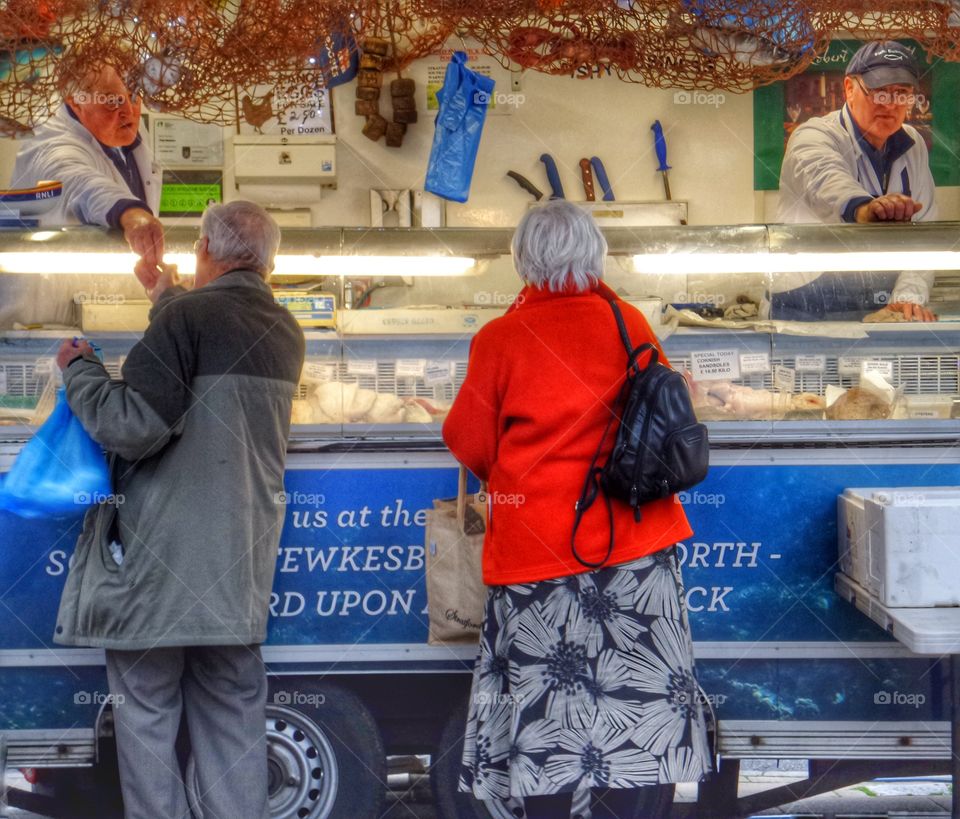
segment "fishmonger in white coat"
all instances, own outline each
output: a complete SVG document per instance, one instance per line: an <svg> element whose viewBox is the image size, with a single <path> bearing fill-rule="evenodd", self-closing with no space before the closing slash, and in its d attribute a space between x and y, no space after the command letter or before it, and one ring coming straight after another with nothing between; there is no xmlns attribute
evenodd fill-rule
<svg viewBox="0 0 960 819"><path fill-rule="evenodd" d="M11 187L28 189L44 179L63 182L63 193L57 206L40 218L42 225L92 224L122 229L131 249L153 266L159 265L163 256L163 227L156 215L160 203L161 177L140 127L140 97L128 89L114 68L108 66L89 73L67 97L64 104L50 120L36 130L36 136L24 142L17 155Z"/></svg>
<svg viewBox="0 0 960 819"><path fill-rule="evenodd" d="M778 221L790 223L822 223L936 220L935 185L929 167L928 149L919 133L904 122L915 101L921 72L911 52L899 42L883 41L865 44L850 61L844 81L846 103L842 109L804 122L791 134L781 171ZM790 319L858 319L884 305L887 311L902 313L907 320L932 321L936 317L925 307L933 281L932 271L906 271L899 274L869 273L817 273L778 275L772 286L772 317Z"/></svg>

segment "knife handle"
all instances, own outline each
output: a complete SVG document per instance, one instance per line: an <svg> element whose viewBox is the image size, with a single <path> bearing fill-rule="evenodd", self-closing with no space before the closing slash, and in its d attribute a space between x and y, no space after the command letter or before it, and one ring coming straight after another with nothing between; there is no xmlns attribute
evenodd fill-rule
<svg viewBox="0 0 960 819"><path fill-rule="evenodd" d="M558 170L555 161L549 153L543 153L540 158L545 167L549 183L552 190L550 199L564 199L565 197Z"/></svg>
<svg viewBox="0 0 960 819"><path fill-rule="evenodd" d="M667 148L662 126L659 120L655 120L651 128L654 134L655 148L656 154L659 164L658 171L664 172L672 168L667 162Z"/></svg>
<svg viewBox="0 0 960 819"><path fill-rule="evenodd" d="M543 193L524 176L515 171L507 171L507 176L515 180L520 187L532 195L538 201L542 199Z"/></svg>
<svg viewBox="0 0 960 819"><path fill-rule="evenodd" d="M604 165L599 157L593 156L590 160L595 178L600 187L603 192L603 201L614 201L615 197L606 174Z"/></svg>
<svg viewBox="0 0 960 819"><path fill-rule="evenodd" d="M585 195L587 201L595 201L595 194L592 170L590 160L586 158L582 158L579 163Z"/></svg>

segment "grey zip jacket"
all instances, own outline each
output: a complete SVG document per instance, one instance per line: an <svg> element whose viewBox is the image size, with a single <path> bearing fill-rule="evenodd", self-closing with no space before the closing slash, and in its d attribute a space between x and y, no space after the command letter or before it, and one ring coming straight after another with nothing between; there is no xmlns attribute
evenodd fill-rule
<svg viewBox="0 0 960 819"><path fill-rule="evenodd" d="M253 644L265 641L269 601L284 515L283 476L292 400L300 375L304 354L304 335L288 311L274 303L269 286L253 271L235 269L196 291L167 290L152 311L148 330L130 352L122 368L122 380L112 380L98 360L76 359L63 372L68 403L89 433L111 454L115 504L110 498L89 509L70 564L53 639L60 644L136 650L167 646ZM124 556L119 566L109 550L112 539L121 542Z"/></svg>

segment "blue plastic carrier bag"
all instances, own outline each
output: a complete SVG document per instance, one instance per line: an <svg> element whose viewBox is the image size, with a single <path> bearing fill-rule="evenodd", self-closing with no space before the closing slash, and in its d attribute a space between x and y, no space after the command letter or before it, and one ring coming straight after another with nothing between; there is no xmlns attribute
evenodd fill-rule
<svg viewBox="0 0 960 819"><path fill-rule="evenodd" d="M487 109L495 84L493 79L475 73L466 67L467 56L465 52L456 51L447 67L443 87L436 93L440 108L436 119L434 138L426 175L425 189L443 198L459 202L467 200Z"/></svg>
<svg viewBox="0 0 960 819"><path fill-rule="evenodd" d="M111 494L110 474L102 448L90 436L73 413L67 402L64 388L59 388L53 412L22 449L0 487L0 508L26 518L49 517L78 514L91 504Z"/></svg>

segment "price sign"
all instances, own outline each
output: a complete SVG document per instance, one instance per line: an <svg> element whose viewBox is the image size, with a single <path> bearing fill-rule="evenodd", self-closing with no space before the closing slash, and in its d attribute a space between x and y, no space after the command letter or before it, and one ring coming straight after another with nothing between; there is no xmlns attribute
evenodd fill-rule
<svg viewBox="0 0 960 819"><path fill-rule="evenodd" d="M740 363L738 350L712 350L691 353L691 370L694 380L726 380L738 378L740 374Z"/></svg>
<svg viewBox="0 0 960 819"><path fill-rule="evenodd" d="M426 363L425 359L399 359L396 361L395 372L397 378L424 378Z"/></svg>
<svg viewBox="0 0 960 819"><path fill-rule="evenodd" d="M354 359L347 362L347 373L360 376L377 376L377 361L366 359Z"/></svg>
<svg viewBox="0 0 960 819"><path fill-rule="evenodd" d="M55 359L50 357L37 358L34 365L34 372L37 377L42 377L51 375L54 368ZM4 370L0 370L0 375L2 375L4 380L4 390L5 392L6 374Z"/></svg>
<svg viewBox="0 0 960 819"><path fill-rule="evenodd" d="M334 380L336 376L336 367L334 364L318 362L306 362L303 369L304 377L311 380L328 381Z"/></svg>
<svg viewBox="0 0 960 819"><path fill-rule="evenodd" d="M743 375L770 372L771 368L769 353L764 352L760 353L746 353L740 355L740 370Z"/></svg>
<svg viewBox="0 0 960 819"><path fill-rule="evenodd" d="M450 383L453 379L454 369L454 363L449 361L426 361L424 380L426 384L431 385L446 383Z"/></svg>
<svg viewBox="0 0 960 819"><path fill-rule="evenodd" d="M334 133L329 90L323 85L322 78L318 75L317 84L305 84L291 87L275 86L257 86L252 94L248 94L246 103L241 97L238 115L241 134L271 134L285 136L314 136Z"/></svg>
<svg viewBox="0 0 960 819"><path fill-rule="evenodd" d="M811 355L797 355L795 361L795 369L799 372L812 372L823 373L826 368L826 359L825 355Z"/></svg>
<svg viewBox="0 0 960 819"><path fill-rule="evenodd" d="M880 376L889 382L893 381L893 361L871 360L867 359L862 361L860 374L862 378L870 373L874 373Z"/></svg>
<svg viewBox="0 0 960 819"><path fill-rule="evenodd" d="M785 392L794 392L796 385L796 371L792 368L781 366L776 366L774 374L774 386L779 390Z"/></svg>
<svg viewBox="0 0 960 819"><path fill-rule="evenodd" d="M860 375L862 358L853 356L840 356L838 359L838 373L841 375Z"/></svg>

